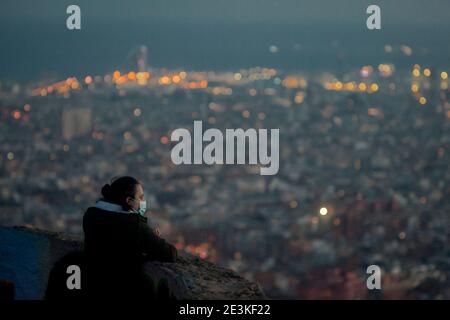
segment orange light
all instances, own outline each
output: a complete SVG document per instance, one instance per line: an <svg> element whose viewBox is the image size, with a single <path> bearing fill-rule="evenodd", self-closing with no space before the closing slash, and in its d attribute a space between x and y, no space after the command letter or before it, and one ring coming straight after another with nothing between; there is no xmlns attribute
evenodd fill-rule
<svg viewBox="0 0 450 320"><path fill-rule="evenodd" d="M421 105L425 105L427 103L427 99L424 97L420 97L419 102Z"/></svg>
<svg viewBox="0 0 450 320"><path fill-rule="evenodd" d="M285 87L290 88L296 88L300 86L300 82L298 78L294 76L287 76L283 81L282 83Z"/></svg>
<svg viewBox="0 0 450 320"><path fill-rule="evenodd" d="M116 79L116 83L119 85L126 83L128 80L128 79L127 75L123 75Z"/></svg>
<svg viewBox="0 0 450 320"><path fill-rule="evenodd" d="M294 99L295 101L295 103L300 104L304 101L304 94L301 92L300 92L296 94Z"/></svg>
<svg viewBox="0 0 450 320"><path fill-rule="evenodd" d="M128 79L131 80L135 80L136 78L136 73L134 71L130 71L128 74Z"/></svg>
<svg viewBox="0 0 450 320"><path fill-rule="evenodd" d="M159 83L165 85L170 84L171 80L168 76L164 76L159 79Z"/></svg>
<svg viewBox="0 0 450 320"><path fill-rule="evenodd" d="M87 85L91 84L93 82L93 78L90 76L86 76L84 80Z"/></svg>
<svg viewBox="0 0 450 320"><path fill-rule="evenodd" d="M76 81L75 81L71 83L71 87L74 91L75 90L79 88L79 83Z"/></svg>
<svg viewBox="0 0 450 320"><path fill-rule="evenodd" d="M114 70L113 77L116 81L119 77L120 79L121 73L120 72L116 70L115 72Z"/></svg>
<svg viewBox="0 0 450 320"><path fill-rule="evenodd" d="M355 84L352 82L348 82L345 86L346 90L353 91L355 88Z"/></svg>
<svg viewBox="0 0 450 320"><path fill-rule="evenodd" d="M130 140L132 137L131 133L128 131L126 132L125 132L123 136L125 140Z"/></svg>
<svg viewBox="0 0 450 320"><path fill-rule="evenodd" d="M181 81L181 77L178 75L174 75L172 78L172 82L175 83L179 83Z"/></svg>
<svg viewBox="0 0 450 320"><path fill-rule="evenodd" d="M401 48L401 50L405 55L410 56L412 55L413 51L411 47L404 45L402 45Z"/></svg>
<svg viewBox="0 0 450 320"><path fill-rule="evenodd" d="M18 110L14 110L16 111L13 111L12 115L15 120L19 120L21 117L21 112Z"/></svg>
<svg viewBox="0 0 450 320"><path fill-rule="evenodd" d="M370 89L372 92L377 92L379 88L379 87L376 83L372 83L374 84L371 84Z"/></svg>
<svg viewBox="0 0 450 320"><path fill-rule="evenodd" d="M197 83L193 82L189 82L187 85L187 86L189 89L193 89L197 88Z"/></svg>
<svg viewBox="0 0 450 320"><path fill-rule="evenodd" d="M169 142L169 138L168 137L164 135L164 137L163 135L160 139L160 142L163 144L167 144Z"/></svg>

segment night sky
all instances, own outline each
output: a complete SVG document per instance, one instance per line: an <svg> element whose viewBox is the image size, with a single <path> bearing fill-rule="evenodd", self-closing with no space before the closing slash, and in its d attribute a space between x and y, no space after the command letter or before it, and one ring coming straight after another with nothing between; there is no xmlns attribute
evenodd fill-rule
<svg viewBox="0 0 450 320"><path fill-rule="evenodd" d="M414 56L408 59L393 55L390 62L408 66L415 62L449 66L450 0L406 0L384 1L349 0L213 0L160 0L156 1L140 0L83 0L71 1L1 0L0 5L0 79L37 79L48 76L65 77L71 74L104 73L116 68L130 68L127 56L134 47L143 44L149 48L149 64L158 67L197 69L235 69L259 65L290 69L328 70L336 67L338 54L344 57L343 65L350 67L366 63L378 63L385 59L383 50L384 44L402 45L407 44L416 49ZM382 31L369 31L366 27L366 7L371 4L378 4L382 11ZM71 3L81 6L82 20L82 31L70 31L66 29L66 9ZM277 54L270 53L268 49L272 44L280 48Z"/></svg>

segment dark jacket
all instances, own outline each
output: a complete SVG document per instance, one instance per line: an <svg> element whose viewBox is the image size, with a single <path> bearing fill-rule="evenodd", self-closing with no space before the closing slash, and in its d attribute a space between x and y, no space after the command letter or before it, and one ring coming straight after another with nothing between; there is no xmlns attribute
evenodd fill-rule
<svg viewBox="0 0 450 320"><path fill-rule="evenodd" d="M91 290L103 295L113 294L111 290L123 295L138 291L137 286L141 286L143 282L143 262L147 260L166 262L175 262L177 258L177 251L175 247L156 235L154 231L147 225L147 219L136 213L108 211L97 207L90 207L83 216L84 248L88 273L88 285Z"/></svg>
<svg viewBox="0 0 450 320"><path fill-rule="evenodd" d="M93 255L97 257L108 258L125 258L141 260L143 258L154 261L169 262L175 262L177 257L177 252L174 246L168 243L163 239L156 235L154 231L147 225L147 218L135 213L127 213L111 212L94 207L90 207L86 212L83 219L84 240L85 252L88 256Z"/></svg>

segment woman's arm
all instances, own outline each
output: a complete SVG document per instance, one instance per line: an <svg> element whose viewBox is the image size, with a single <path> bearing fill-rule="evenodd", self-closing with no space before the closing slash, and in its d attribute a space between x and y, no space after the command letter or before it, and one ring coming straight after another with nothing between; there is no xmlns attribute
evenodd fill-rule
<svg viewBox="0 0 450 320"><path fill-rule="evenodd" d="M178 256L176 248L172 245L168 243L157 235L155 233L148 225L145 218L141 219L139 216L139 235L138 233L140 249L142 253L146 254L149 259L154 261L169 262L175 262Z"/></svg>

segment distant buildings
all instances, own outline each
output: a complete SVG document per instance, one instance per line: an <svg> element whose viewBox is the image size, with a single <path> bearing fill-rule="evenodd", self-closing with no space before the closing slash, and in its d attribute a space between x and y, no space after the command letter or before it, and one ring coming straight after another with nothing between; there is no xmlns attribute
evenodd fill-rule
<svg viewBox="0 0 450 320"><path fill-rule="evenodd" d="M450 209L448 164L450 160L450 108L447 70L416 65L410 70L398 70L394 65L385 63L349 71L338 78L331 71L318 74L287 73L271 68L252 68L226 72L147 69L145 51L141 47L134 57L135 71L116 70L107 75L88 75L82 79L71 77L61 81L28 86L9 84L0 86L0 217L1 225L28 224L45 229L80 234L82 214L100 197L100 187L114 176L129 174L138 177L144 184L150 207L149 218L178 248L233 268L262 284L269 296L296 298L381 298L369 296L365 286L365 268L374 262L383 268L383 298L449 298L449 225L448 213ZM191 126L194 120L219 128L280 128L280 171L275 177L261 177L257 166L175 166L170 159L170 133L177 128Z"/></svg>

